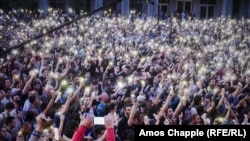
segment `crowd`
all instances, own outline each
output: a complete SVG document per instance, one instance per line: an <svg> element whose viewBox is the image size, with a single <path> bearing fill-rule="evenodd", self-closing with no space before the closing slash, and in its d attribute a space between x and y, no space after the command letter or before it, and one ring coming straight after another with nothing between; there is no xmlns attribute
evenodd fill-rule
<svg viewBox="0 0 250 141"><path fill-rule="evenodd" d="M134 141L134 127L140 125L250 125L250 35L250 20L245 18L239 19L233 19L222 16L214 19L200 20L193 18L184 19L173 17L162 20L152 17L142 17L134 15L133 19L120 16L109 16L101 17L96 15L85 18L25 45L19 49L14 49L0 59L0 140L9 141L60 140L69 141L92 140L105 141ZM0 12L0 54L10 47L17 45L28 39L30 39L77 17L77 15L67 14L59 10L49 9L48 15L44 15L42 11L35 13L25 10L13 11L9 13Z"/></svg>

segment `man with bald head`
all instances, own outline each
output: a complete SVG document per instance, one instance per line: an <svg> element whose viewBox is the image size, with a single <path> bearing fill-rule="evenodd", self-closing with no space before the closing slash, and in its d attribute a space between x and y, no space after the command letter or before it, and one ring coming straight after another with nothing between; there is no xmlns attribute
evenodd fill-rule
<svg viewBox="0 0 250 141"><path fill-rule="evenodd" d="M96 116L102 117L107 114L106 111L107 105L109 101L109 95L107 93L103 92L100 96L101 100L97 107L96 112L97 115Z"/></svg>

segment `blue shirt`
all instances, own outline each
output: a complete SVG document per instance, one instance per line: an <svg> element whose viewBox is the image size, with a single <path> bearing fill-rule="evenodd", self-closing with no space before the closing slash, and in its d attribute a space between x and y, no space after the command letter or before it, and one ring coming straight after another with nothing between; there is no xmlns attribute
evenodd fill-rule
<svg viewBox="0 0 250 141"><path fill-rule="evenodd" d="M105 112L106 104L105 106L104 102L101 101L98 106L96 112L98 117L99 116L104 116Z"/></svg>

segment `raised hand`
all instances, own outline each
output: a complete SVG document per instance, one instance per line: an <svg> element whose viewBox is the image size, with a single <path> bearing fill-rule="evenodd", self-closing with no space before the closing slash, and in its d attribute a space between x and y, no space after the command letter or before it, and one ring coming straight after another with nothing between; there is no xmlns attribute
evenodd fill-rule
<svg viewBox="0 0 250 141"><path fill-rule="evenodd" d="M85 115L81 115L81 121L80 125L86 127L87 128L91 128L93 126L93 122L94 116L89 114L83 114Z"/></svg>
<svg viewBox="0 0 250 141"><path fill-rule="evenodd" d="M111 116L105 116L104 119L105 127L108 128L113 128L114 126L114 118Z"/></svg>

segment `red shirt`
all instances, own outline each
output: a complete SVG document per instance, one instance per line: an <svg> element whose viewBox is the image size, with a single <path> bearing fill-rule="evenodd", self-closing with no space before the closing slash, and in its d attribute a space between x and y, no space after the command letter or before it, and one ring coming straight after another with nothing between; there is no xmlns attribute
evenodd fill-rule
<svg viewBox="0 0 250 141"><path fill-rule="evenodd" d="M73 136L72 141L82 141L82 140L84 137L85 133L87 129L86 127L82 126L80 126L76 132L75 132ZM106 141L115 141L115 135L114 128L108 128L107 131L106 137Z"/></svg>

